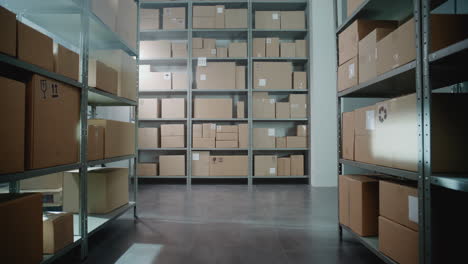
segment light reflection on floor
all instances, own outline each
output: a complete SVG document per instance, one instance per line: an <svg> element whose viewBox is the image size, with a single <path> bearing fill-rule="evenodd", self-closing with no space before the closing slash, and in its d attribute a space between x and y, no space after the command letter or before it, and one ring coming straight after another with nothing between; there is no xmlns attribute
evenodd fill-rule
<svg viewBox="0 0 468 264"><path fill-rule="evenodd" d="M162 245L154 244L148 244L134 243L116 262L116 264L132 264L136 263L141 264L149 264L156 263L156 260L163 247Z"/></svg>

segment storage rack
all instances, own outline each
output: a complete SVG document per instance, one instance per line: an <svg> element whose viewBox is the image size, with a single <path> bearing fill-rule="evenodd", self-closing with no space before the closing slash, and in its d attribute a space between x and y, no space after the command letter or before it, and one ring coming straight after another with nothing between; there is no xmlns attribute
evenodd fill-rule
<svg viewBox="0 0 468 264"><path fill-rule="evenodd" d="M407 181L418 185L419 231L419 263L433 263L435 254L432 244L435 226L430 223L434 215L431 212L433 191L442 187L456 193L468 192L468 179L466 175L434 175L431 170L431 119L431 97L434 90L467 81L466 74L466 68L462 62L468 58L468 39L464 40L432 53L430 51L430 12L448 0L396 0L392 1L380 0L364 0L360 6L337 27L336 36L357 19L394 20L400 21L411 16L415 18L416 30L416 60L379 76L373 79L337 93L338 119L338 161L339 174L342 174L343 166L348 166L365 170L370 174L379 174L383 178ZM341 116L346 98L391 98L405 95L416 92L417 100L419 151L419 167L417 172L408 171L370 164L347 160L341 158ZM340 236L342 236L342 230L345 230L373 252L385 263L397 263L379 251L378 246L379 237L361 237L347 227L340 224L339 229ZM341 1L343 8L346 1L338 0L334 1L336 23L338 26L338 16L345 17L345 14L338 14L337 2ZM453 69L448 76L447 69Z"/></svg>
<svg viewBox="0 0 468 264"><path fill-rule="evenodd" d="M149 60L141 60L139 65L166 66L187 66L188 80L188 90L139 91L140 98L181 97L186 98L187 118L179 119L139 119L140 127L154 127L160 124L186 124L186 148L169 149L165 148L153 149L139 149L139 162L154 162L154 157L161 155L186 155L186 176L139 176L140 179L185 179L187 184L191 184L193 180L202 179L244 179L248 185L252 185L256 179L305 179L310 181L310 111L308 111L307 118L273 119L253 119L253 93L257 91L286 95L294 93L306 94L310 103L310 79L307 90L254 90L252 85L253 81L253 61L289 61L296 65L301 65L309 76L310 63L308 58L258 58L252 56L253 44L253 37L276 37L290 39L305 39L310 46L309 19L309 1L303 0L276 1L254 0L202 1L185 0L180 1L147 1L140 3L140 9L161 9L167 7L186 7L187 29L173 30L146 30L140 32L140 40L187 40L187 58L173 58ZM245 58L206 58L208 63L212 61L237 62L247 67L247 90L201 90L193 89L194 79L194 69L198 58L192 57L192 37L198 37L222 39L241 39L247 41L249 55ZM245 149L221 149L217 148L203 149L192 148L192 124L203 122L218 122L235 124L242 123L249 123L249 147ZM309 147L297 149L253 149L253 126L263 123L269 123L278 126L285 124L306 124L308 128L308 137ZM191 175L192 151L208 151L225 155L248 155L249 167L249 173L247 177L226 176L222 177L213 176L201 177ZM224 5L228 8L248 8L248 28L242 29L193 29L192 24L192 7L199 5ZM193 98L198 95L245 96L246 100L247 114L245 119L203 119L193 118ZM253 176L254 166L254 155L259 154L267 155L284 154L304 154L304 162L305 176L267 176L263 177ZM306 29L295 30L283 29L253 29L255 10L304 10L306 17ZM309 47L306 51L310 57Z"/></svg>
<svg viewBox="0 0 468 264"><path fill-rule="evenodd" d="M0 175L0 183L9 183L9 192L14 193L20 193L20 180L47 175L48 174L73 170L79 170L79 202L80 206L78 214L74 214L74 242L54 254L44 255L42 263L51 263L80 245L81 259L87 258L88 252L88 239L90 235L105 227L120 216L132 209L136 219L137 178L136 171L137 148L134 155L130 155L94 161L87 161L87 118L96 118L96 107L121 106L132 107L135 118L137 118L138 106L137 102L95 89L88 86L88 58L91 50L119 49L138 59L138 50L133 49L95 15L90 8L90 0L64 0L60 1L50 0L33 1L29 0L0 0L0 5L15 13L18 20L31 26L50 37L55 41L75 52L80 54L80 69L81 83L55 73L6 55L0 54L0 68L2 76L23 80L32 74L38 74L64 83L81 90L80 105L80 159L79 163L41 169L29 170L20 173L4 174ZM107 214L87 214L87 174L88 168L120 161L129 161L129 180L131 191L131 202ZM137 128L135 124L135 145L137 141Z"/></svg>

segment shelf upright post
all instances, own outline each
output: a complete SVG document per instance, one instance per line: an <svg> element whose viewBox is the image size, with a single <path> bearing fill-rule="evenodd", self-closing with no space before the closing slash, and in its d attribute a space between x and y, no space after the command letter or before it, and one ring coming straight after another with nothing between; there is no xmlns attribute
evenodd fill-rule
<svg viewBox="0 0 468 264"><path fill-rule="evenodd" d="M249 133L248 152L249 169L248 170L248 185L251 186L253 185L253 164L254 160L253 147L253 90L253 59L252 61L253 53L253 13L254 11L252 7L252 0L248 0L248 37L247 41L248 45L248 62L247 66L248 72L248 99L247 97L248 103L248 129Z"/></svg>
<svg viewBox="0 0 468 264"><path fill-rule="evenodd" d="M307 148L308 146L307 153L307 161L304 161L307 165L306 171L308 172L308 183L310 186L312 182L311 179L311 153L312 155L311 146L312 138L311 133L312 129L311 124L311 117L312 119L311 112L311 86L309 81L307 86L307 106L308 104L307 113ZM312 54L310 48L312 32L311 34L312 27L311 26L312 19L310 15L312 9L310 1L306 2L305 13L308 23L306 23L307 30L306 37L306 41L308 46L306 47L307 53L307 57L309 57L305 65L305 69L304 69L307 74L307 79L311 74L312 70L311 55Z"/></svg>
<svg viewBox="0 0 468 264"><path fill-rule="evenodd" d="M193 78L194 74L193 67L192 54L193 22L193 4L190 0L187 5L187 39L187 47L188 51L187 62L187 71L189 84L187 92L187 123L186 121L187 127L186 129L187 133L187 149L186 153L187 165L186 171L187 181L187 186L190 187L192 182L192 125L193 120L192 117L192 100Z"/></svg>
<svg viewBox="0 0 468 264"><path fill-rule="evenodd" d="M131 174L133 174L133 199L135 203L133 208L134 214L134 220L138 218L137 210L138 188L138 183L137 164L139 159L138 144L139 117L139 66L140 62L139 58L140 50L140 0L135 0L137 7L137 43L136 48L137 52L136 61L136 78L137 82L136 87L136 100L137 104L133 108L133 114L135 129L134 141L135 143L135 155L133 159L133 167L131 167Z"/></svg>

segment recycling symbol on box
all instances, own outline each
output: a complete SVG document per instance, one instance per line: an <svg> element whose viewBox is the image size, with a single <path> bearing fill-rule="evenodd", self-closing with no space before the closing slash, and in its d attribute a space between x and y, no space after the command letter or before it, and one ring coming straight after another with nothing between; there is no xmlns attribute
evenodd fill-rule
<svg viewBox="0 0 468 264"><path fill-rule="evenodd" d="M380 122L383 123L387 118L387 108L383 106L381 106L378 111L378 117Z"/></svg>

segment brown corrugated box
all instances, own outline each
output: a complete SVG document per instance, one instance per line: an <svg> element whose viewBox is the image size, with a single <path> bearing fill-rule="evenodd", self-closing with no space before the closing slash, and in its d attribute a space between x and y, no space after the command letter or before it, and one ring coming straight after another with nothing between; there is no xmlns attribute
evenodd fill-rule
<svg viewBox="0 0 468 264"><path fill-rule="evenodd" d="M307 148L307 139L306 137L294 136L287 136L286 139L287 143L287 148Z"/></svg>
<svg viewBox="0 0 468 264"><path fill-rule="evenodd" d="M162 99L161 100L161 118L184 118L186 117L185 112L185 98L164 98Z"/></svg>
<svg viewBox="0 0 468 264"><path fill-rule="evenodd" d="M388 219L418 232L418 219L419 215L418 204L418 192L417 188L386 181L380 181L379 199L380 207L379 205L380 215Z"/></svg>
<svg viewBox="0 0 468 264"><path fill-rule="evenodd" d="M394 28L397 22L391 21L384 21L366 20L358 19L350 25L342 32L338 35L339 49L339 65L341 65L349 60L354 57L358 56L358 44L360 40L361 40L376 28Z"/></svg>
<svg viewBox="0 0 468 264"><path fill-rule="evenodd" d="M94 87L98 89L112 94L117 95L118 91L118 71L111 67L98 60L90 59L88 65L88 84L90 87Z"/></svg>
<svg viewBox="0 0 468 264"><path fill-rule="evenodd" d="M210 156L210 176L248 176L248 156Z"/></svg>
<svg viewBox="0 0 468 264"><path fill-rule="evenodd" d="M216 148L238 148L238 141L220 141L216 140Z"/></svg>
<svg viewBox="0 0 468 264"><path fill-rule="evenodd" d="M139 74L139 90L142 91L147 91L166 90L170 90L172 81L171 73L167 72L156 72L144 71L140 71Z"/></svg>
<svg viewBox="0 0 468 264"><path fill-rule="evenodd" d="M290 112L291 118L306 118L307 116L307 95L305 94L290 94L289 99L291 109Z"/></svg>
<svg viewBox="0 0 468 264"><path fill-rule="evenodd" d="M216 56L219 58L227 58L228 56L228 48L223 47L220 47L216 48Z"/></svg>
<svg viewBox="0 0 468 264"><path fill-rule="evenodd" d="M172 57L175 58L186 58L187 56L187 44L185 43L171 43Z"/></svg>
<svg viewBox="0 0 468 264"><path fill-rule="evenodd" d="M73 217L73 213L59 212L44 212L43 219L43 254L53 254L70 244L74 242Z"/></svg>
<svg viewBox="0 0 468 264"><path fill-rule="evenodd" d="M216 27L216 19L213 15L213 17L195 17L194 15L193 20L193 28L196 29L212 29Z"/></svg>
<svg viewBox="0 0 468 264"><path fill-rule="evenodd" d="M185 171L185 155L162 155L160 156L159 157L160 171L159 175L164 176L185 176L186 172Z"/></svg>
<svg viewBox="0 0 468 264"><path fill-rule="evenodd" d="M216 132L219 133L238 133L238 126L236 125L218 125L216 128Z"/></svg>
<svg viewBox="0 0 468 264"><path fill-rule="evenodd" d="M238 125L239 135L239 148L248 148L249 144L249 128L248 124L240 124Z"/></svg>
<svg viewBox="0 0 468 264"><path fill-rule="evenodd" d="M79 161L79 138L78 134L80 103L80 89L37 75L33 75L27 86L26 93L27 102L26 117L26 129L25 168L30 169L35 169L55 166L76 163Z"/></svg>
<svg viewBox="0 0 468 264"><path fill-rule="evenodd" d="M235 133L216 133L216 140L219 141L238 141L238 134L237 132ZM236 127L237 129L237 126Z"/></svg>
<svg viewBox="0 0 468 264"><path fill-rule="evenodd" d="M216 124L210 123L205 123L202 125L203 129L203 138L215 138L216 136Z"/></svg>
<svg viewBox="0 0 468 264"><path fill-rule="evenodd" d="M210 174L210 152L206 151L198 151L192 153L192 176L209 176Z"/></svg>
<svg viewBox="0 0 468 264"><path fill-rule="evenodd" d="M162 136L161 139L161 147L164 148L184 148L185 146L185 136Z"/></svg>
<svg viewBox="0 0 468 264"><path fill-rule="evenodd" d="M212 138L194 138L192 139L193 143L192 142L193 148L215 148L216 146L215 142L215 138L214 137Z"/></svg>
<svg viewBox="0 0 468 264"><path fill-rule="evenodd" d="M140 44L140 59L143 60L162 58L170 58L171 56L171 42L167 40L160 40L156 41L141 41Z"/></svg>
<svg viewBox="0 0 468 264"><path fill-rule="evenodd" d="M223 118L228 119L233 118L233 112L232 99L222 98L212 99L214 98L195 98L194 103L194 118Z"/></svg>
<svg viewBox="0 0 468 264"><path fill-rule="evenodd" d="M91 125L89 126L88 127L88 139L87 144L88 156L88 160L99 160L104 159L104 142L105 132L104 127L94 126L95 125Z"/></svg>
<svg viewBox="0 0 468 264"><path fill-rule="evenodd" d="M196 17L214 17L216 14L216 6L193 6L193 16Z"/></svg>
<svg viewBox="0 0 468 264"><path fill-rule="evenodd" d="M192 133L193 138L202 138L203 136L203 128L202 124L193 124L193 128Z"/></svg>
<svg viewBox="0 0 468 264"><path fill-rule="evenodd" d="M354 159L357 161L367 163L373 163L373 158L371 154L371 143L372 139L375 129L375 107L373 106L357 109L354 112Z"/></svg>
<svg viewBox="0 0 468 264"><path fill-rule="evenodd" d="M339 187L340 191L339 198L340 223L348 227L361 236L376 236L378 233L378 227L379 205L378 199L379 193L379 182L369 177L357 175L339 175Z"/></svg>
<svg viewBox="0 0 468 264"><path fill-rule="evenodd" d="M255 155L254 174L254 176L276 176L277 174L277 156L271 156Z"/></svg>
<svg viewBox="0 0 468 264"><path fill-rule="evenodd" d="M55 189L59 189L63 187L63 172L58 172L60 173L55 173L37 177L35 177L23 180L20 181L20 186L21 190L34 190Z"/></svg>
<svg viewBox="0 0 468 264"><path fill-rule="evenodd" d="M43 239L42 216L42 194L34 193L36 194L0 194L0 209L4 217L0 217L0 224L2 227L2 236L4 239L0 239L0 245L2 249L2 263L41 263L43 260Z"/></svg>
<svg viewBox="0 0 468 264"><path fill-rule="evenodd" d="M16 15L13 13L2 7L0 7L0 28L2 32L3 39L0 43L0 53L4 53L16 57L17 52L17 28Z"/></svg>
<svg viewBox="0 0 468 264"><path fill-rule="evenodd" d="M134 139L135 135L135 124L126 122L122 122L110 120L95 119L91 119L87 121L89 125L94 125L104 127L105 131L105 141L104 146L105 150L104 154L105 158L109 158L122 156L134 154L135 150L135 143Z"/></svg>
<svg viewBox="0 0 468 264"><path fill-rule="evenodd" d="M203 48L208 49L215 49L216 47L216 39L212 38L203 38Z"/></svg>
<svg viewBox="0 0 468 264"><path fill-rule="evenodd" d="M354 160L354 143L355 145L354 138L355 134L354 125L355 122L354 117L354 112L344 112L342 115L342 130L341 128L342 134L342 158L345 159L350 160Z"/></svg>
<svg viewBox="0 0 468 264"><path fill-rule="evenodd" d="M184 136L185 134L185 128L184 124L164 124L160 126L161 130L161 136Z"/></svg>
<svg viewBox="0 0 468 264"><path fill-rule="evenodd" d="M255 14L255 28L258 29L280 29L281 27L281 12L279 11L256 11Z"/></svg>
<svg viewBox="0 0 468 264"><path fill-rule="evenodd" d="M178 29L185 29L185 19L186 15L185 14L185 7L172 7L170 8L163 8L163 29L169 29L167 30Z"/></svg>
<svg viewBox="0 0 468 264"><path fill-rule="evenodd" d="M197 66L196 79L196 84L197 89L236 89L236 67L235 62L210 62L205 66Z"/></svg>
<svg viewBox="0 0 468 264"><path fill-rule="evenodd" d="M289 119L290 117L290 106L289 102L277 102L276 105L276 118L279 119Z"/></svg>
<svg viewBox="0 0 468 264"><path fill-rule="evenodd" d="M248 14L247 9L225 9L225 28L247 28Z"/></svg>
<svg viewBox="0 0 468 264"><path fill-rule="evenodd" d="M276 144L276 139L275 141L276 133L275 128L254 128L253 131L253 136L254 136L253 140L254 148L275 148Z"/></svg>
<svg viewBox="0 0 468 264"><path fill-rule="evenodd" d="M139 101L139 118L142 119L154 119L159 118L159 108L158 99L154 98L140 98Z"/></svg>
<svg viewBox="0 0 468 264"><path fill-rule="evenodd" d="M379 227L379 249L381 252L397 262L403 264L415 264L419 263L418 245L419 237L418 232L405 227L385 218L380 216L378 221Z"/></svg>
<svg viewBox="0 0 468 264"><path fill-rule="evenodd" d="M159 133L158 128L138 128L138 144L139 148L143 148L147 149L154 148L159 148Z"/></svg>
<svg viewBox="0 0 468 264"><path fill-rule="evenodd" d="M358 58L354 57L347 62L340 66L339 65L338 72L338 91L342 91L348 88L350 88L357 85L358 83L359 71L358 62Z"/></svg>
<svg viewBox="0 0 468 264"><path fill-rule="evenodd" d="M304 155L292 155L290 156L291 160L291 175L296 176L304 176Z"/></svg>
<svg viewBox="0 0 468 264"><path fill-rule="evenodd" d="M140 9L140 30L156 30L160 29L160 9L142 9L144 8Z"/></svg>
<svg viewBox="0 0 468 264"><path fill-rule="evenodd" d="M291 159L289 158L278 158L277 161L277 175L280 176L291 176Z"/></svg>
<svg viewBox="0 0 468 264"><path fill-rule="evenodd" d="M254 38L253 41L253 52L252 56L255 57L266 57L266 38Z"/></svg>
<svg viewBox="0 0 468 264"><path fill-rule="evenodd" d="M377 77L377 42L392 32L394 28L377 28L360 41L359 42L359 55L358 59L359 79L359 83L362 83L371 79Z"/></svg>
<svg viewBox="0 0 468 264"><path fill-rule="evenodd" d="M287 148L287 144L286 137L276 137L276 148Z"/></svg>
<svg viewBox="0 0 468 264"><path fill-rule="evenodd" d="M275 118L275 110L276 106L275 103L275 99L270 98L267 92L255 92L253 95L253 118L263 118L267 119L271 118L271 119Z"/></svg>
<svg viewBox="0 0 468 264"><path fill-rule="evenodd" d="M300 137L306 137L308 136L307 129L307 125L297 125L296 128L296 135Z"/></svg>
<svg viewBox="0 0 468 264"><path fill-rule="evenodd" d="M281 29L305 29L306 27L305 23L306 23L305 15L305 11L281 11Z"/></svg>
<svg viewBox="0 0 468 264"><path fill-rule="evenodd" d="M24 171L25 131L26 96L26 89L25 84L17 81L5 78L0 76L0 87L2 87L2 96L3 100L0 106L0 112L4 113L2 120L4 124L8 124L8 128L6 127L0 129L0 174L18 172Z"/></svg>
<svg viewBox="0 0 468 264"><path fill-rule="evenodd" d="M137 67L136 60L123 51L119 50L118 52L120 60L119 82L117 94L118 96L126 98L135 101L137 100L137 73L135 70Z"/></svg>
<svg viewBox="0 0 468 264"><path fill-rule="evenodd" d="M229 57L239 58L243 58L247 57L247 43L245 42L232 42L230 43L229 44L229 48L228 53L229 51Z"/></svg>
<svg viewBox="0 0 468 264"><path fill-rule="evenodd" d="M224 28L225 28L225 6L223 5L217 5L216 7L215 24L215 28L219 29Z"/></svg>
<svg viewBox="0 0 468 264"><path fill-rule="evenodd" d="M364 1L365 0L347 0L347 16L349 17Z"/></svg>
<svg viewBox="0 0 468 264"><path fill-rule="evenodd" d="M296 57L296 50L295 52L296 47L295 43L283 42L280 45L280 56L284 58L289 58Z"/></svg>
<svg viewBox="0 0 468 264"><path fill-rule="evenodd" d="M128 168L97 168L91 171L88 171L88 182L87 186L88 192L88 213L93 214L106 214L128 203L129 201L129 172ZM80 200L79 197L79 171L77 170L71 172L64 172L63 195L63 211L74 213L78 213Z"/></svg>
<svg viewBox="0 0 468 264"><path fill-rule="evenodd" d="M201 49L193 49L192 52L192 57L197 58L199 58L203 57L210 58L217 57L217 49L213 48L203 48Z"/></svg>
<svg viewBox="0 0 468 264"><path fill-rule="evenodd" d="M45 69L53 73L53 65L54 61L53 52L53 42L51 38L22 23L18 21L17 24L17 55L18 59L35 65Z"/></svg>
<svg viewBox="0 0 468 264"><path fill-rule="evenodd" d="M242 101L238 101L237 104L237 116L235 116L239 119L245 118L245 103Z"/></svg>
<svg viewBox="0 0 468 264"><path fill-rule="evenodd" d="M188 84L188 76L186 72L173 72L172 75L172 89L175 90L187 90Z"/></svg>
<svg viewBox="0 0 468 264"><path fill-rule="evenodd" d="M293 89L308 89L307 76L307 72L294 72L293 75Z"/></svg>
<svg viewBox="0 0 468 264"><path fill-rule="evenodd" d="M280 57L280 45L279 38L267 38L265 39L266 47L266 57Z"/></svg>
<svg viewBox="0 0 468 264"><path fill-rule="evenodd" d="M292 64L289 62L254 62L254 89L292 89Z"/></svg>
<svg viewBox="0 0 468 264"><path fill-rule="evenodd" d="M296 57L303 58L308 56L308 53L307 40L296 40L295 43L295 51Z"/></svg>
<svg viewBox="0 0 468 264"><path fill-rule="evenodd" d="M242 89L240 90L246 89L246 66L236 66L236 89Z"/></svg>
<svg viewBox="0 0 468 264"><path fill-rule="evenodd" d="M157 176L157 163L137 163L137 175L140 176Z"/></svg>
<svg viewBox="0 0 468 264"><path fill-rule="evenodd" d="M202 49L203 47L203 38L192 38L192 49Z"/></svg>
<svg viewBox="0 0 468 264"><path fill-rule="evenodd" d="M54 43L54 47L53 51L54 57L54 72L62 75L77 81L79 80L79 55L76 53L66 48L59 44Z"/></svg>

